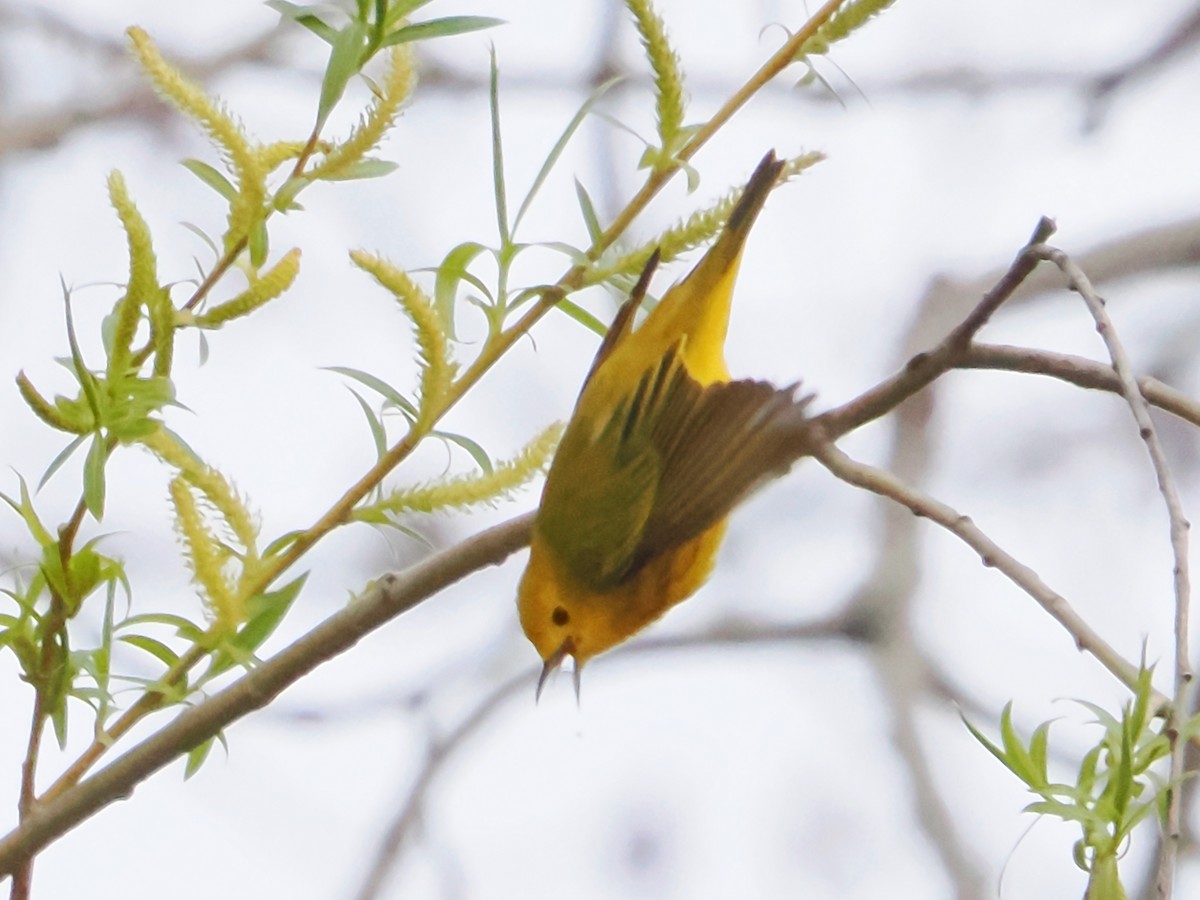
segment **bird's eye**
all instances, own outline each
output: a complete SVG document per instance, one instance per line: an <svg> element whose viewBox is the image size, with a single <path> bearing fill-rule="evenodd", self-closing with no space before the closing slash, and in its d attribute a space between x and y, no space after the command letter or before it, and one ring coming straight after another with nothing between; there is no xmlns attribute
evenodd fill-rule
<svg viewBox="0 0 1200 900"><path fill-rule="evenodd" d="M552 622L557 626L565 626L570 620L570 616L567 610L560 605L553 610L551 617Z"/></svg>

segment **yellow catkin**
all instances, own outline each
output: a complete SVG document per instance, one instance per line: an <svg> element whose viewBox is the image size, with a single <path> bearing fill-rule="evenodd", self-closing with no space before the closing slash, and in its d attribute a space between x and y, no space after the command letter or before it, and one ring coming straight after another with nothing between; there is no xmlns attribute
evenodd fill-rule
<svg viewBox="0 0 1200 900"><path fill-rule="evenodd" d="M268 271L253 279L249 287L231 299L215 306L203 313L193 317L191 323L197 327L210 329L219 327L228 321L245 316L281 295L292 285L299 272L301 250L294 248L286 254Z"/></svg>
<svg viewBox="0 0 1200 900"><path fill-rule="evenodd" d="M245 619L245 608L227 580L224 569L228 558L228 552L208 529L189 484L180 474L171 480L169 488L178 528L185 547L185 553L214 621L223 630L233 632Z"/></svg>
<svg viewBox="0 0 1200 900"><path fill-rule="evenodd" d="M638 31L655 79L656 115L659 137L665 150L682 127L685 105L682 73L679 58L669 43L663 21L648 0L626 0L626 4L634 17Z"/></svg>
<svg viewBox="0 0 1200 900"><path fill-rule="evenodd" d="M494 502L510 494L543 471L549 462L562 431L562 426L558 423L548 428L534 438L513 458L496 464L491 472L454 477L440 481L396 490L380 501L361 508L356 513L356 518L369 518L371 514L384 513L394 515L406 512L426 513L449 508L461 509Z"/></svg>
<svg viewBox="0 0 1200 900"><path fill-rule="evenodd" d="M124 295L115 306L115 325L108 367L108 378L123 376L132 359L131 348L142 308L158 301L156 296L161 290L157 282L157 264L148 225L129 196L125 181L119 170L110 172L107 183L110 201L116 211L127 238L129 257L129 276Z"/></svg>
<svg viewBox="0 0 1200 900"><path fill-rule="evenodd" d="M667 262L690 250L707 243L723 228L731 213L743 195L743 189L736 189L711 206L694 212L689 217L661 233L658 237L616 258L609 264L590 270L585 277L585 285L598 284L616 276L629 276L641 271L653 253L657 250L661 262ZM826 158L822 152L810 152L786 160L779 180L786 181Z"/></svg>
<svg viewBox="0 0 1200 900"><path fill-rule="evenodd" d="M421 405L422 420L426 420L439 410L441 401L450 387L457 367L450 356L449 339L443 322L433 302L408 274L385 260L360 250L355 250L350 253L352 261L371 275L400 302L413 324L417 343L422 362Z"/></svg>
<svg viewBox="0 0 1200 900"><path fill-rule="evenodd" d="M246 238L262 219L267 192L266 181L267 172L253 146L233 117L198 86L184 76L164 59L147 33L140 28L132 27L127 31L134 54L160 93L207 132L210 138L224 153L237 182L238 192L230 204L228 229L225 238L227 250Z"/></svg>
<svg viewBox="0 0 1200 900"><path fill-rule="evenodd" d="M47 424L56 429L73 434L87 434L93 430L94 424L89 409L86 421L77 421L63 414L56 406L45 399L33 385L23 371L17 374L16 380L20 394L35 415Z"/></svg>
<svg viewBox="0 0 1200 900"><path fill-rule="evenodd" d="M257 559L257 543L260 532L259 524L245 502L222 474L193 456L164 429L159 428L142 439L142 444L169 465L176 469L189 485L195 487L218 512L242 547L244 558Z"/></svg>

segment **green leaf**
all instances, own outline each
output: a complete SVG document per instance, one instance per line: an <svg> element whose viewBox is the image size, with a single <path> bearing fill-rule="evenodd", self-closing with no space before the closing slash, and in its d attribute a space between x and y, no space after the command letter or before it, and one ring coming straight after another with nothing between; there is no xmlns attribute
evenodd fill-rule
<svg viewBox="0 0 1200 900"><path fill-rule="evenodd" d="M586 267L592 265L585 251L567 242L557 241L543 241L531 246L553 250L566 256L572 264ZM528 299L530 295L538 297L556 288L546 285L539 285L523 289L518 295L518 299L510 305L514 306Z"/></svg>
<svg viewBox="0 0 1200 900"><path fill-rule="evenodd" d="M997 759L1007 768L1011 771L1013 770L1008 758L1003 750L992 742L964 716L960 712L960 717L970 733Z"/></svg>
<svg viewBox="0 0 1200 900"><path fill-rule="evenodd" d="M256 270L263 266L269 253L269 238L265 219L259 219L252 227L247 237L251 265Z"/></svg>
<svg viewBox="0 0 1200 900"><path fill-rule="evenodd" d="M50 716L56 740L60 750L65 750L67 745L68 729L66 697L62 696L53 705Z"/></svg>
<svg viewBox="0 0 1200 900"><path fill-rule="evenodd" d="M576 177L575 182L576 193L584 223L593 246L597 245L603 234L603 229L599 221L593 201L583 184Z"/></svg>
<svg viewBox="0 0 1200 900"><path fill-rule="evenodd" d="M61 467L87 438L87 435L79 435L66 446L54 459L47 468L45 472L40 479L37 487L39 491Z"/></svg>
<svg viewBox="0 0 1200 900"><path fill-rule="evenodd" d="M65 282L60 277L60 282L63 295L68 339L71 355L71 370L79 382L95 421L101 421L100 403L96 383L96 377L87 369L80 350L74 328L70 294Z"/></svg>
<svg viewBox="0 0 1200 900"><path fill-rule="evenodd" d="M247 604L249 617L246 623L235 635L223 642L214 655L209 670L205 673L204 680L208 680L236 664L246 664L253 659L255 652L276 628L303 587L307 575L303 575L282 588L252 597Z"/></svg>
<svg viewBox="0 0 1200 900"><path fill-rule="evenodd" d="M1079 786L1080 790L1092 794L1092 788L1096 787L1096 770L1099 765L1100 757L1104 749L1094 745L1091 750L1087 751L1079 764L1079 774L1075 779L1075 784Z"/></svg>
<svg viewBox="0 0 1200 900"><path fill-rule="evenodd" d="M476 257L488 248L478 242L464 242L451 249L436 270L434 298L436 308L451 339L455 338L455 301L457 293L458 283L468 276L467 268Z"/></svg>
<svg viewBox="0 0 1200 900"><path fill-rule="evenodd" d="M1011 719L1011 700L1004 708L1001 715L1001 736L1009 768L1029 786L1035 788L1044 782L1031 756L1018 735Z"/></svg>
<svg viewBox="0 0 1200 900"><path fill-rule="evenodd" d="M1 492L0 497L6 502L21 516L30 534L43 549L55 545L57 541L40 521L33 507L27 484L23 477L18 475L20 490L20 502L15 501Z"/></svg>
<svg viewBox="0 0 1200 900"><path fill-rule="evenodd" d="M596 88L580 107L554 145L536 176L530 189L521 204L512 225L512 231L516 231L526 212L551 171L557 163L562 153L592 108L611 87L621 80L623 76L617 76L606 81ZM579 189L579 183L576 178L577 193Z"/></svg>
<svg viewBox="0 0 1200 900"><path fill-rule="evenodd" d="M1065 821L1073 821L1099 828L1103 826L1104 820L1097 816L1088 809L1068 804L1064 804L1051 801L1036 801L1027 805L1023 811L1044 815L1050 815Z"/></svg>
<svg viewBox="0 0 1200 900"><path fill-rule="evenodd" d="M184 776L185 781L189 779L200 769L210 753L216 737L211 737L196 746L192 748L187 754Z"/></svg>
<svg viewBox="0 0 1200 900"><path fill-rule="evenodd" d="M281 0L267 0L265 5L280 13L283 18L289 19L306 28L323 40L332 44L337 35L337 31L322 20L319 15L326 9L315 5L301 5Z"/></svg>
<svg viewBox="0 0 1200 900"><path fill-rule="evenodd" d="M284 212L303 208L296 202L296 196L312 183L312 179L305 176L290 176L275 193L272 200L272 207L279 211Z"/></svg>
<svg viewBox="0 0 1200 900"><path fill-rule="evenodd" d="M164 664L167 668L171 668L179 659L178 654L164 643L145 635L133 634L131 635L122 635L118 640L148 653Z"/></svg>
<svg viewBox="0 0 1200 900"><path fill-rule="evenodd" d="M502 248L511 244L511 234L508 217L498 92L498 65L494 45L490 52L490 73L489 90L491 123L494 202L500 239Z"/></svg>
<svg viewBox="0 0 1200 900"><path fill-rule="evenodd" d="M291 545L306 532L302 530L294 530L283 535L269 543L262 553L263 558L268 558L278 554Z"/></svg>
<svg viewBox="0 0 1200 900"><path fill-rule="evenodd" d="M1143 656L1143 662L1138 674L1136 685L1134 706L1128 718L1134 729L1139 732L1144 729L1149 720L1150 708L1153 689L1152 680L1154 667L1145 665Z"/></svg>
<svg viewBox="0 0 1200 900"><path fill-rule="evenodd" d="M493 465L485 450L476 442L463 435L438 430L431 431L431 436L437 437L459 446L470 454L482 471L487 474L493 474Z"/></svg>
<svg viewBox="0 0 1200 900"><path fill-rule="evenodd" d="M1048 754L1048 737L1051 722L1044 722L1035 729L1030 741L1029 756L1038 779L1038 786L1044 786L1048 780L1047 758Z"/></svg>
<svg viewBox="0 0 1200 900"><path fill-rule="evenodd" d="M183 616L169 613L146 613L127 618L116 624L115 629L117 631L146 624L154 624L163 625L174 628L179 637L194 642L204 633L204 629Z"/></svg>
<svg viewBox="0 0 1200 900"><path fill-rule="evenodd" d="M1103 726L1105 731L1114 736L1120 735L1122 728L1120 722L1102 707L1088 701L1076 699L1075 702L1092 712L1096 717L1097 723Z"/></svg>
<svg viewBox="0 0 1200 900"><path fill-rule="evenodd" d="M326 181L344 181L368 179L386 176L397 169L399 164L394 162L373 158L364 158L354 163L340 169L332 176L322 178Z"/></svg>
<svg viewBox="0 0 1200 900"><path fill-rule="evenodd" d="M330 56L322 83L317 116L316 130L319 131L324 125L330 113L342 97L349 81L360 69L363 62L362 53L367 32L367 26L360 22L351 22L332 39Z"/></svg>
<svg viewBox="0 0 1200 900"><path fill-rule="evenodd" d="M378 459L382 458L387 450L387 439L386 430L381 419L359 394L352 389L349 389L358 402L367 420Z"/></svg>
<svg viewBox="0 0 1200 900"><path fill-rule="evenodd" d="M385 20L386 25L389 30L394 27L401 19L409 17L412 13L421 8L429 4L433 0L396 0L389 10Z"/></svg>
<svg viewBox="0 0 1200 900"><path fill-rule="evenodd" d="M238 190L222 173L212 166L202 161L195 159L186 159L182 161L182 165L219 194L227 201L232 203L238 198Z"/></svg>
<svg viewBox="0 0 1200 900"><path fill-rule="evenodd" d="M607 326L592 314L568 299L562 298L555 306L570 317L602 337L606 335L608 330Z"/></svg>
<svg viewBox="0 0 1200 900"><path fill-rule="evenodd" d="M214 257L219 257L220 253L214 240L200 228L192 223L184 221L180 223L183 227L193 233L205 243L213 253ZM192 257L198 269L202 271L202 268L198 260Z"/></svg>
<svg viewBox="0 0 1200 900"><path fill-rule="evenodd" d="M95 520L100 521L103 517L105 498L105 467L108 455L107 442L100 434L95 434L89 448L84 467L84 493L85 505Z"/></svg>
<svg viewBox="0 0 1200 900"><path fill-rule="evenodd" d="M468 16L464 15L439 18L409 25L391 33L384 39L381 46L388 47L403 43L456 35L482 30L506 24L505 20L483 16Z"/></svg>
<svg viewBox="0 0 1200 900"><path fill-rule="evenodd" d="M415 406L397 390L381 379L363 371L349 367L331 366L324 369L349 377L378 393L414 420L418 417L418 412Z"/></svg>
<svg viewBox="0 0 1200 900"><path fill-rule="evenodd" d="M257 595L248 601L249 619L232 641L239 647L248 652L255 652L274 631L285 615L300 592L308 575L303 575L278 590Z"/></svg>

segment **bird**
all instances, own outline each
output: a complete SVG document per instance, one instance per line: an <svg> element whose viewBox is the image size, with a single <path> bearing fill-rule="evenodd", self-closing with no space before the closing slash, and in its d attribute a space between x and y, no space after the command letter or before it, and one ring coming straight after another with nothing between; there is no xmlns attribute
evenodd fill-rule
<svg viewBox="0 0 1200 900"><path fill-rule="evenodd" d="M549 675L571 657L577 698L582 667L589 660L628 639L697 591L711 572L732 509L762 483L785 473L806 451L806 410L813 396L799 396L799 383L782 388L761 380L732 380L724 354L733 289L747 235L785 167L772 150L759 163L715 242L684 279L672 286L636 329L633 323L660 258L655 250L598 349L547 475L533 525L529 558L517 590L520 625L544 662L536 694L538 698Z"/></svg>

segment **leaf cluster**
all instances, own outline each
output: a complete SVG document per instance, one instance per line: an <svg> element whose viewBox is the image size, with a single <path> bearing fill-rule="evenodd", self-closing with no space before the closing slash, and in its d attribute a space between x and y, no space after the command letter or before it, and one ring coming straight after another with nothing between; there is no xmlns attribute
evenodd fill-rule
<svg viewBox="0 0 1200 900"><path fill-rule="evenodd" d="M1125 897L1116 869L1119 855L1137 825L1155 812L1164 817L1168 791L1175 788L1154 771L1155 764L1169 755L1172 746L1161 719L1156 718L1152 702L1152 667L1141 666L1133 698L1124 705L1118 718L1092 702L1077 701L1095 715L1101 733L1097 742L1083 756L1073 783L1052 781L1048 770L1050 720L1039 725L1025 743L1012 723L1012 703L1006 704L1000 719L1001 744L995 744L965 718L964 722L972 735L1039 798L1026 806L1024 811L1077 823L1083 834L1074 847L1075 864L1089 874L1088 899ZM1187 740L1200 731L1200 716L1184 726L1177 740Z"/></svg>

